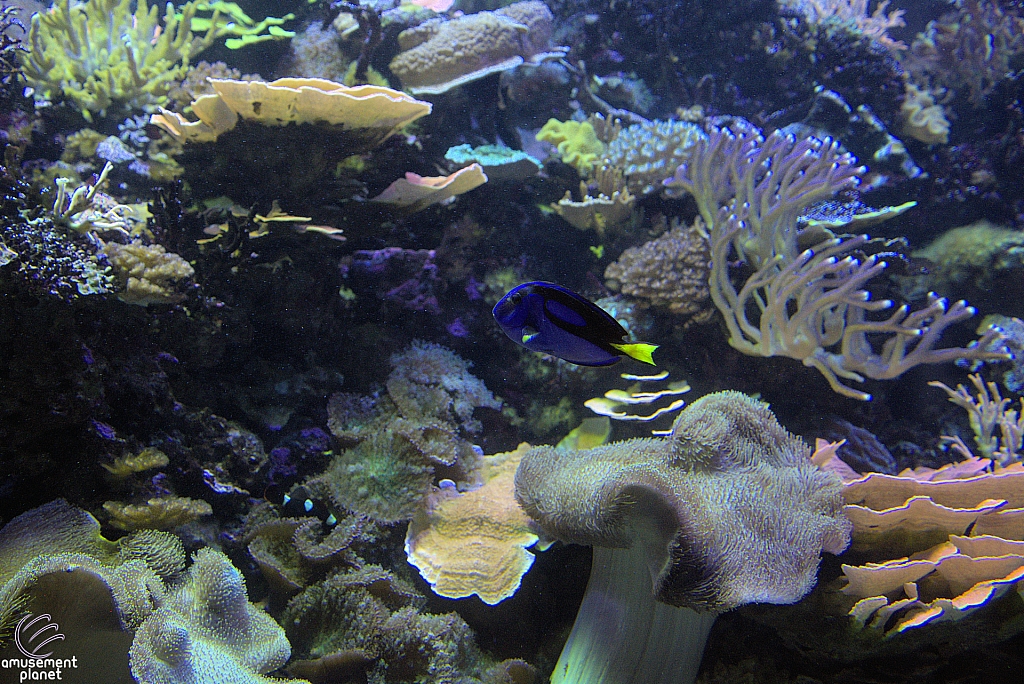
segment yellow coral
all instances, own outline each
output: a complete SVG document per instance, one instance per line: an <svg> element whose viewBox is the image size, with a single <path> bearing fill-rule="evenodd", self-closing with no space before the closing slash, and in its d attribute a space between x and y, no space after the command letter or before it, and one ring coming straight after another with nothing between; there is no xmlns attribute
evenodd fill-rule
<svg viewBox="0 0 1024 684"><path fill-rule="evenodd" d="M154 468L166 466L169 461L167 455L158 449L150 447L142 450L137 454L131 454L119 457L111 464L101 464L105 469L117 478L124 478L132 474Z"/></svg>
<svg viewBox="0 0 1024 684"><path fill-rule="evenodd" d="M947 144L950 124L945 115L943 107L935 103L933 98L929 92L921 90L909 82L906 87L906 95L900 111L904 119L904 132L912 138L928 144Z"/></svg>
<svg viewBox="0 0 1024 684"><path fill-rule="evenodd" d="M118 297L124 302L143 306L172 303L179 301L184 297L174 289L175 282L189 278L195 273L193 267L177 254L168 252L160 245L146 245L134 242L126 245L107 243L103 248L116 274L125 280L125 290Z"/></svg>
<svg viewBox="0 0 1024 684"><path fill-rule="evenodd" d="M171 529L194 521L201 517L212 513L212 508L207 502L183 497L172 496L161 498L153 498L142 504L127 504L117 501L104 502L103 508L110 516L110 523L117 528L130 531L145 529Z"/></svg>
<svg viewBox="0 0 1024 684"><path fill-rule="evenodd" d="M239 116L269 126L282 126L291 123L322 123L341 126L356 133L363 139L365 149L369 149L413 121L430 113L432 105L386 87L369 85L350 87L329 80L310 78L284 78L269 82L210 78L215 94L201 96L190 105L199 122L189 121L179 114L162 109L150 120L180 142L209 142L236 126Z"/></svg>
<svg viewBox="0 0 1024 684"><path fill-rule="evenodd" d="M450 490L442 490L433 496L434 503L429 510L417 512L409 526L406 539L406 550L409 562L416 566L438 595L456 599L476 594L487 604L493 605L516 593L522 577L533 563L534 555L525 550L539 540L529 518L516 501L514 494L514 473L522 457L530 447L524 443L512 452L484 457L483 487L463 494Z"/></svg>
<svg viewBox="0 0 1024 684"><path fill-rule="evenodd" d="M132 13L133 0L89 0L83 4L72 4L70 0L62 0L47 11L33 16L29 36L29 49L23 56L23 74L39 100L47 101L62 95L76 104L88 121L94 113L104 114L114 104L137 108L165 103L168 90L186 73L190 57L211 45L215 37L215 27L201 37L193 36L191 22L196 10L196 2L186 3L176 18L173 5L168 5L161 25L158 4L150 7L145 0L140 0Z"/></svg>
<svg viewBox="0 0 1024 684"><path fill-rule="evenodd" d="M537 140L550 142L555 145L564 163L574 166L581 174L586 175L592 171L596 162L604 155L606 148L598 137L593 125L589 122L567 121L563 122L551 118L536 135Z"/></svg>

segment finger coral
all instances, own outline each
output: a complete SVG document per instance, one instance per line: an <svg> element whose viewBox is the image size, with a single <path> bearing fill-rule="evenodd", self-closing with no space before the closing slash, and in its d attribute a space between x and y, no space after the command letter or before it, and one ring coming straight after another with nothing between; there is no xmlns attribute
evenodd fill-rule
<svg viewBox="0 0 1024 684"><path fill-rule="evenodd" d="M832 139L798 138L776 131L765 138L753 125L739 121L726 128L712 127L708 140L700 139L691 149L690 156L665 183L670 195L685 190L693 195L710 238L712 266L709 287L712 301L726 319L730 345L746 354L760 356L788 356L820 371L835 392L864 401L872 396L843 382L894 378L916 365L968 359L1007 358L1007 353L986 351L1002 334L992 327L968 347L935 349L945 328L974 315L975 310L962 300L954 303L929 292L925 306L912 312L909 305L871 297L866 284L887 267L878 255L858 257L858 249L870 239L865 235L837 237L825 231L815 245L801 244L811 238L799 230L798 218L805 209L859 183L862 167ZM733 281L729 264L742 263L752 272L738 288Z"/></svg>
<svg viewBox="0 0 1024 684"><path fill-rule="evenodd" d="M591 682L602 672L614 673L608 681L683 682L693 679L713 614L751 602L793 603L814 586L820 551L843 552L849 541L850 524L841 514L840 480L814 466L805 443L782 429L766 405L736 392L721 392L701 398L681 413L669 438L635 439L577 452L538 447L525 454L516 474L516 497L546 533L558 540L596 546L591 580L570 638L555 670L555 682ZM617 614L614 631L607 628L610 611ZM672 667L664 668L667 657L673 659Z"/></svg>
<svg viewBox="0 0 1024 684"><path fill-rule="evenodd" d="M145 0L89 0L81 5L63 0L45 12L33 15L29 36L30 49L23 55L23 72L38 101L52 101L62 96L75 103L89 121L93 114L105 115L107 110L115 106L130 110L164 104L169 89L185 75L190 58L211 45L215 37L215 28L211 27L201 38L192 34L191 25L197 6L196 2L185 3L178 18L172 5L168 6L161 24L158 5L149 6Z"/></svg>

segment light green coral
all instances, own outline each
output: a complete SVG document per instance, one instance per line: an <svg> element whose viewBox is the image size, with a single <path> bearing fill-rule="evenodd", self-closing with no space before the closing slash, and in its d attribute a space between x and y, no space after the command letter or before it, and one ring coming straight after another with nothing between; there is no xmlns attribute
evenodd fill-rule
<svg viewBox="0 0 1024 684"><path fill-rule="evenodd" d="M72 5L71 0L61 0L47 11L33 16L29 36L29 49L23 56L23 72L27 82L34 89L37 102L51 101L62 94L79 108L87 120L91 120L93 112L103 116L109 108L118 105L133 109L165 103L168 89L184 76L191 57L211 45L215 37L215 28L211 27L203 37L192 34L191 23L197 7L193 1L184 5L179 19L169 3L161 24L158 5L149 7L146 0L139 0L133 14L131 0L90 0L83 4ZM220 16L215 12L214 26Z"/></svg>
<svg viewBox="0 0 1024 684"><path fill-rule="evenodd" d="M257 22L247 15L237 3L218 0L209 3L201 2L196 5L197 12L213 12L211 17L195 17L192 21L192 28L199 31L214 29L217 36L227 35L232 37L225 39L225 46L233 50L246 46L267 41L294 37L295 33L281 28L282 24L289 20L293 19L295 15L290 13L281 18L269 17ZM183 12L179 12L174 16L179 20L183 19Z"/></svg>
<svg viewBox="0 0 1024 684"><path fill-rule="evenodd" d="M236 48L265 40L290 37L292 33L279 28L291 15L254 22L233 2L199 3L190 1L177 10L169 2L161 22L158 5L149 6L145 0L91 0L81 4L72 4L71 0L59 0L50 10L33 16L28 40L29 50L22 55L24 77L34 92L37 103L51 102L61 96L75 104L89 121L115 107L127 110L150 109L167 103L167 94L187 73L191 59L212 44L217 37L228 35L228 48ZM204 11L213 13L208 18L195 15ZM204 32L200 37L192 30Z"/></svg>
<svg viewBox="0 0 1024 684"><path fill-rule="evenodd" d="M598 137L595 129L590 122L567 121L563 122L551 118L536 135L537 141L547 141L556 146L563 162L573 166L583 175L589 175L596 164L606 152L606 146Z"/></svg>

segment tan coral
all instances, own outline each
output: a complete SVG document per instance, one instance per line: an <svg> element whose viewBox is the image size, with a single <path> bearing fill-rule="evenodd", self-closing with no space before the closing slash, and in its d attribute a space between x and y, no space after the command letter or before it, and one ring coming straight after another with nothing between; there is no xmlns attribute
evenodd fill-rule
<svg viewBox="0 0 1024 684"><path fill-rule="evenodd" d="M116 274L125 281L125 290L117 296L124 302L143 306L174 303L182 300L185 296L176 290L176 283L194 276L194 270L190 264L177 254L169 252L161 245L146 245L136 242L123 245L111 242L105 244L103 248Z"/></svg>
<svg viewBox="0 0 1024 684"><path fill-rule="evenodd" d="M1006 468L995 467L992 460L973 458L935 470L905 471L898 476L873 473L845 483L846 513L853 523L853 550L862 555L907 554L885 562L842 566L848 583L842 592L860 599L849 611L855 626L889 637L934 623L961 620L1016 588L1024 578L1024 468L1017 463Z"/></svg>
<svg viewBox="0 0 1024 684"><path fill-rule="evenodd" d="M200 96L191 106L199 121L191 122L180 115L163 109L150 120L180 142L209 142L236 126L239 117L270 126L282 126L291 123L320 123L339 126L358 132L366 149L371 148L413 121L430 113L432 106L393 89L368 85L351 87L328 80L311 78L283 78L271 82L224 79L208 79L217 94Z"/></svg>
<svg viewBox="0 0 1024 684"><path fill-rule="evenodd" d="M847 484L844 493L847 502L861 505L877 511L902 506L913 496L926 496L936 503L951 507L970 507L986 499L1005 499L1008 508L1024 508L1024 469L1014 468L999 469L995 472L961 479L933 481L923 481L910 477L872 473Z"/></svg>
<svg viewBox="0 0 1024 684"><path fill-rule="evenodd" d="M928 144L947 144L950 124L945 115L943 107L935 103L931 94L926 90L919 89L909 82L906 86L906 94L900 110L904 120L903 132L913 138Z"/></svg>
<svg viewBox="0 0 1024 684"><path fill-rule="evenodd" d="M392 182L385 190L370 201L388 205L407 213L412 213L471 190L488 181L480 164L474 163L447 176L433 177L424 177L407 171L404 178Z"/></svg>
<svg viewBox="0 0 1024 684"><path fill-rule="evenodd" d="M553 15L541 1L517 2L496 11L484 11L448 20L440 18L430 20L400 33L399 42L402 51L390 62L391 71L400 78L404 87L414 94L438 94L493 73L512 69L528 60L537 61L547 56L553 25ZM565 54L557 49L554 54Z"/></svg>
<svg viewBox="0 0 1024 684"><path fill-rule="evenodd" d="M167 530L192 522L200 517L212 514L212 508L207 502L184 497L171 496L160 498L153 498L142 504L127 504L116 501L105 502L103 508L110 516L110 524L122 530L160 529Z"/></svg>
<svg viewBox="0 0 1024 684"><path fill-rule="evenodd" d="M431 506L415 515L409 526L406 538L406 552L410 563L416 566L437 594L450 598L461 598L476 594L488 605L494 605L515 593L525 572L531 567L535 556L526 549L539 541L529 519L514 498L514 471L530 445L522 444L514 451L484 458L483 474L484 485L468 493L458 493L452 488L435 493Z"/></svg>
<svg viewBox="0 0 1024 684"><path fill-rule="evenodd" d="M117 478L124 478L135 473L165 466L169 463L168 456L158 449L150 447L142 450L137 454L129 454L116 458L112 464L101 464L101 466Z"/></svg>
<svg viewBox="0 0 1024 684"><path fill-rule="evenodd" d="M673 314L695 314L709 307L710 295L708 284L710 272L710 250L703 224L698 217L692 226L687 227L674 218L671 227L657 238L642 245L626 249L618 259L606 268L605 277L611 288L649 305L666 308ZM668 223L662 217L661 224Z"/></svg>

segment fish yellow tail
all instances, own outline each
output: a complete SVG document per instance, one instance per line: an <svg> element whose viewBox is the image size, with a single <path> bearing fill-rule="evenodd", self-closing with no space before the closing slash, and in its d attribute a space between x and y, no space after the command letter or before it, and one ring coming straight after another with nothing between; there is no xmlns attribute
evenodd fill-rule
<svg viewBox="0 0 1024 684"><path fill-rule="evenodd" d="M611 346L626 355L639 361L652 365L656 365L652 357L653 353L659 346L645 343L632 343L620 344L612 343Z"/></svg>

